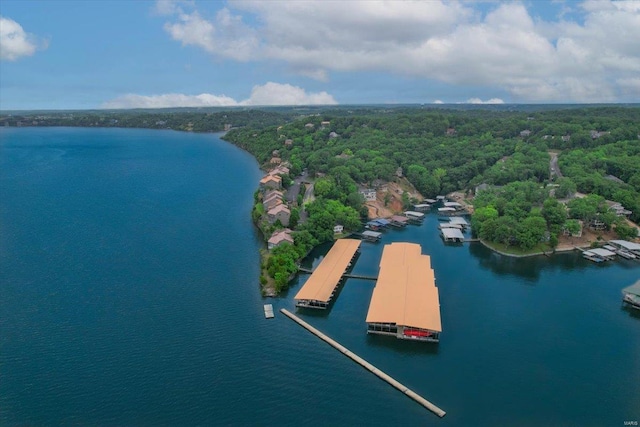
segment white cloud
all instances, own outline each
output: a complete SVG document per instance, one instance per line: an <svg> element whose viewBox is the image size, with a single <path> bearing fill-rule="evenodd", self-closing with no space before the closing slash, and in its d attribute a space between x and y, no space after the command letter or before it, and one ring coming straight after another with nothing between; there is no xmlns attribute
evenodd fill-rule
<svg viewBox="0 0 640 427"><path fill-rule="evenodd" d="M224 8L217 13L214 23L201 16L198 11L190 13L179 12L178 22L172 24L166 23L164 27L165 31L170 34L173 39L182 42L183 46L192 45L202 48L208 52L241 61L246 61L251 59L259 44L259 40L255 35L255 31L243 23L240 15L232 15L228 9Z"/></svg>
<svg viewBox="0 0 640 427"><path fill-rule="evenodd" d="M159 108L182 107L202 107L225 106L234 106L238 105L237 101L224 95L214 95L205 93L198 95L188 95L176 93L156 95L147 96L134 94L124 95L104 103L101 108L112 109L143 108Z"/></svg>
<svg viewBox="0 0 640 427"><path fill-rule="evenodd" d="M444 104L444 102L443 101L438 99L439 100L436 100L432 103L435 104Z"/></svg>
<svg viewBox="0 0 640 427"><path fill-rule="evenodd" d="M257 85L253 87L250 98L242 101L238 101L225 95L216 95L205 93L198 95L188 95L176 93L149 96L134 94L124 95L104 103L101 108L112 109L145 108L197 107L238 106L294 105L330 105L337 104L336 100L326 92L308 93L302 88L286 84L269 82L263 85Z"/></svg>
<svg viewBox="0 0 640 427"><path fill-rule="evenodd" d="M327 1L230 0L214 19L207 19L196 12L174 14L175 22L166 24L165 28L173 38L185 44L198 46L219 57L245 61L278 61L288 65L295 73L326 82L333 71L347 72L360 71L384 72L459 85L480 86L509 93L517 101L551 102L555 101L598 102L615 100L628 95L621 83L640 75L640 1L589 0L582 3L576 9L583 22L562 17L555 21L533 18L525 2L496 2L485 15L475 2L353 0L345 2ZM250 15L257 24L250 26L243 21L243 15Z"/></svg>
<svg viewBox="0 0 640 427"><path fill-rule="evenodd" d="M33 55L39 47L46 50L48 43L44 41L39 42L34 35L25 32L21 25L12 19L0 16L0 60L15 61L21 57Z"/></svg>
<svg viewBox="0 0 640 427"><path fill-rule="evenodd" d="M192 0L157 0L154 9L154 13L161 15L171 15L177 13L182 13L182 6L194 7L195 5Z"/></svg>
<svg viewBox="0 0 640 427"><path fill-rule="evenodd" d="M472 104L504 104L503 100L499 98L492 98L488 100L484 101L479 98L471 98L466 101L463 103Z"/></svg>
<svg viewBox="0 0 640 427"><path fill-rule="evenodd" d="M269 82L264 85L253 87L250 98L242 102L243 105L332 105L337 104L336 100L329 94L324 91L316 93L308 93L302 88L286 84L281 84Z"/></svg>

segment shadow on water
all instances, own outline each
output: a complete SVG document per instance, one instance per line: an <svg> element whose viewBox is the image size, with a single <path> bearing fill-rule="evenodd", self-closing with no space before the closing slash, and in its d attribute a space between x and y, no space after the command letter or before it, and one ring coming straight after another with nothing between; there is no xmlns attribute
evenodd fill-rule
<svg viewBox="0 0 640 427"><path fill-rule="evenodd" d="M388 349L396 353L404 355L437 355L439 350L439 344L437 343L412 341L399 339L391 336L378 335L372 334L367 334L367 344L376 347Z"/></svg>
<svg viewBox="0 0 640 427"><path fill-rule="evenodd" d="M478 260L480 266L490 270L494 273L502 276L509 275L513 275L527 279L532 282L539 280L540 274L543 270L552 270L571 271L582 270L593 266L593 263L582 258L580 253L576 251L571 252L555 253L549 256L538 255L527 257L512 257L499 254L486 247L480 243L471 243L469 247L470 254ZM612 266L612 262L606 262L596 265L600 268L607 268ZM627 267L625 262L620 263L620 259L613 262Z"/></svg>
<svg viewBox="0 0 640 427"><path fill-rule="evenodd" d="M629 314L629 316L637 319L640 320L640 311L639 309L635 309L631 307L625 304L621 306L620 310Z"/></svg>

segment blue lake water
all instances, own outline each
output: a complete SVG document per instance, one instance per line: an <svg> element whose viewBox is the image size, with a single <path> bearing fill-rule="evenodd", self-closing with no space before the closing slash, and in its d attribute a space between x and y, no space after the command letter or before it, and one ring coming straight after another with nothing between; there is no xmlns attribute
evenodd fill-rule
<svg viewBox="0 0 640 427"><path fill-rule="evenodd" d="M295 312L292 297L308 276L301 275L282 298L261 299L257 283L261 242L249 219L253 193L261 174L252 156L220 140L219 135L120 129L35 128L31 129L0 129L0 425L382 425L621 425L628 420L640 420L640 317L622 309L620 289L640 278L640 262L620 260L600 266L571 254L515 260L495 254L478 244L445 247L438 236L435 216L429 216L423 225L384 233L383 244L364 244L353 272L375 275L384 242L417 241L430 256L440 292L443 332L438 346L367 335L364 321L374 282L349 279L328 313L299 312L305 320L447 411L441 420L281 315L265 321L261 305L268 302ZM307 263L316 265L328 246L315 249Z"/></svg>

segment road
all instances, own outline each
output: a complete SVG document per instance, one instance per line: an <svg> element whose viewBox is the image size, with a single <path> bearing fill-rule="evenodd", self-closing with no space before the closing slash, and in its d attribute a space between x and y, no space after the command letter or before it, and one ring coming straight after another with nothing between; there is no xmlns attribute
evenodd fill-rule
<svg viewBox="0 0 640 427"><path fill-rule="evenodd" d="M562 178L563 176L559 168L558 163L558 153L553 152L549 152L550 157L551 155L550 164L550 177L553 181L554 176L558 178Z"/></svg>

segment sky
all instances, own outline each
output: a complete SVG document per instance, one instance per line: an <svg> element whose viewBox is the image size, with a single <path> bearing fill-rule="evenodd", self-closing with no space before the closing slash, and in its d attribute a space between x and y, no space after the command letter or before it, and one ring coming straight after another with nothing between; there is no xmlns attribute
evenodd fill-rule
<svg viewBox="0 0 640 427"><path fill-rule="evenodd" d="M460 1L257 0L201 1L197 0L117 1L0 0L0 110L128 108L154 108L188 106L216 106L443 103L599 103L640 102L640 1L589 0L585 1Z"/></svg>

